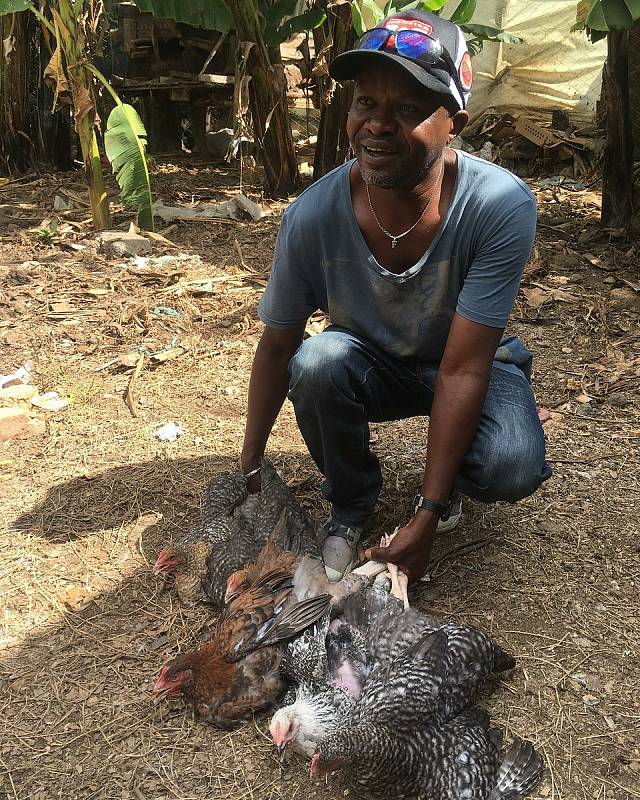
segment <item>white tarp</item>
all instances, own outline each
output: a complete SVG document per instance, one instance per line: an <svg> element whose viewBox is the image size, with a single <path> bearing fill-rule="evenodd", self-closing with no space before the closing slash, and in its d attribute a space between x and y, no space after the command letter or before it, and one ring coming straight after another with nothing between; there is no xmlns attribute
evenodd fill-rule
<svg viewBox="0 0 640 800"><path fill-rule="evenodd" d="M473 58L474 80L469 107L472 122L489 110L520 112L535 117L535 112L545 112L546 119L552 109L567 109L573 121L592 121L601 88L602 69L606 56L606 40L592 44L584 32L570 33L576 14L576 0L561 2L518 0L479 0L472 22L501 28L522 37L526 41L518 46L486 42L482 52ZM448 17L460 1L454 0L445 7L443 16Z"/></svg>

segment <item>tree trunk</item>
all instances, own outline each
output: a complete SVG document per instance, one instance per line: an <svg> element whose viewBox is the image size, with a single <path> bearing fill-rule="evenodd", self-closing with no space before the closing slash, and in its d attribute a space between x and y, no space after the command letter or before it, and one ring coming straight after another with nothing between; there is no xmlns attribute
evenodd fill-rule
<svg viewBox="0 0 640 800"><path fill-rule="evenodd" d="M640 160L640 24L636 23L634 27L629 30L629 95L634 161Z"/></svg>
<svg viewBox="0 0 640 800"><path fill-rule="evenodd" d="M607 34L608 52L604 72L604 78L606 82L606 107L607 133L603 177L603 188L601 222L606 227L625 228L630 227L633 215L633 145L629 95L629 31L612 31Z"/></svg>
<svg viewBox="0 0 640 800"><path fill-rule="evenodd" d="M65 171L73 169L73 145L76 141L73 124L71 107L65 103L59 103L54 109L55 92L44 79L44 72L51 55L46 43L45 36L39 22L32 17L31 21L35 23L36 29L34 46L36 51L32 60L29 79L32 93L32 100L30 110L30 127L37 160L44 164L52 164L55 169Z"/></svg>
<svg viewBox="0 0 640 800"><path fill-rule="evenodd" d="M249 87L250 104L255 144L264 168L266 181L265 192L270 197L286 197L299 187L299 177L286 96L286 83L281 63L270 57L258 25L258 12L253 0L229 0L229 6L232 12L241 52L245 43L252 43L245 64L246 73L252 78Z"/></svg>
<svg viewBox="0 0 640 800"><path fill-rule="evenodd" d="M28 12L20 12L0 17L0 167L9 174L25 171L29 165L32 143L28 134L28 63L30 54Z"/></svg>
<svg viewBox="0 0 640 800"><path fill-rule="evenodd" d="M343 87L333 82L328 76L321 77L321 98L322 108L314 164L314 178L317 179L345 161L349 150L349 144L346 132L346 123L348 112L352 102L353 88L351 82ZM351 7L347 2L327 8L331 36L333 43L330 53L332 58L349 49L354 44L355 36L351 18Z"/></svg>

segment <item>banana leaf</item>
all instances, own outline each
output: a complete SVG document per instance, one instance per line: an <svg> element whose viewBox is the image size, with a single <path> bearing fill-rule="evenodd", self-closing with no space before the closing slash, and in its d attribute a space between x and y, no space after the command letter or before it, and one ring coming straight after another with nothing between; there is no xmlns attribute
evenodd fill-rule
<svg viewBox="0 0 640 800"><path fill-rule="evenodd" d="M580 0L577 5L576 22L572 30L577 30L585 28L594 31L607 32L613 30L625 30L631 28L640 17L640 0Z"/></svg>
<svg viewBox="0 0 640 800"><path fill-rule="evenodd" d="M147 142L147 134L141 119L134 108L127 104L119 104L110 112L104 137L106 155L111 163L116 179L121 189L123 205L138 208L138 224L141 229L154 230L153 220L151 188L145 153Z"/></svg>
<svg viewBox="0 0 640 800"><path fill-rule="evenodd" d="M234 27L233 17L225 0L135 0L136 4L141 11L150 13L159 18L170 18L182 23L201 28L226 33Z"/></svg>
<svg viewBox="0 0 640 800"><path fill-rule="evenodd" d="M476 10L476 0L461 0L460 3L451 15L450 21L459 24L470 22Z"/></svg>
<svg viewBox="0 0 640 800"><path fill-rule="evenodd" d="M7 15L5 14L20 12L28 9L31 5L30 0L0 0L0 16Z"/></svg>
<svg viewBox="0 0 640 800"><path fill-rule="evenodd" d="M519 44L524 41L522 37L516 35L500 29L489 26L467 23L459 24L463 31L472 35L482 41L489 41L502 42L508 44Z"/></svg>

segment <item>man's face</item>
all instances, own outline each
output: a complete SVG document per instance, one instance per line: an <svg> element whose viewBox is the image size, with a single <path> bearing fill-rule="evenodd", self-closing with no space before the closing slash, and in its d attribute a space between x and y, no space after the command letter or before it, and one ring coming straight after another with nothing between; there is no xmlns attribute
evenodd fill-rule
<svg viewBox="0 0 640 800"><path fill-rule="evenodd" d="M424 180L430 166L440 155L443 149L462 128L467 118L466 112L459 112L452 117L442 105L440 96L415 84L402 68L392 63L366 65L360 71L355 83L353 101L347 122L347 132L365 182L386 188L412 188Z"/></svg>

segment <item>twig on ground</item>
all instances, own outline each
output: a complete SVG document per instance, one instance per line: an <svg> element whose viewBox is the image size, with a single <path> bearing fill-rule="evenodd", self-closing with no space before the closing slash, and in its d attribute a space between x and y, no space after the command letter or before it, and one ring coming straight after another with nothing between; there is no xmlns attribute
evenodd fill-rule
<svg viewBox="0 0 640 800"><path fill-rule="evenodd" d="M137 417L137 411L135 406L135 402L133 394L135 383L142 369L145 358L145 354L141 353L135 367L127 386L124 397L125 403L130 412L133 417Z"/></svg>

